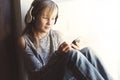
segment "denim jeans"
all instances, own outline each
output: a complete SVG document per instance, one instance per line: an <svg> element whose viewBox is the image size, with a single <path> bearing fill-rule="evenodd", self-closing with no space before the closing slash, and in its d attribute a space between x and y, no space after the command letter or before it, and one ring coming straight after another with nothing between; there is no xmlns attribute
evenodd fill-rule
<svg viewBox="0 0 120 80"><path fill-rule="evenodd" d="M41 80L111 80L109 76L104 68L102 64L96 55L88 48L84 48L79 51L80 50L75 50L71 51L67 54L62 55L61 53L56 53L56 55L52 57L50 61L48 63L45 68L41 73L41 79L39 77L38 80ZM37 80L37 79L34 78L34 80Z"/></svg>
<svg viewBox="0 0 120 80"><path fill-rule="evenodd" d="M84 48L79 51L75 50L76 51L71 51L68 56L68 59L67 64L65 69L64 80L113 80L109 78L111 77L107 74L107 73L102 64L98 58L93 52L90 48Z"/></svg>

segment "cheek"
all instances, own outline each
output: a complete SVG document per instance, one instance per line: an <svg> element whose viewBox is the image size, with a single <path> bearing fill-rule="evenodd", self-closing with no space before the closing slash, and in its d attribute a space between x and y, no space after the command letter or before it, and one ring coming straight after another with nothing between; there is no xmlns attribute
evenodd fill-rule
<svg viewBox="0 0 120 80"><path fill-rule="evenodd" d="M39 19L36 23L36 26L42 27L45 23L44 21Z"/></svg>
<svg viewBox="0 0 120 80"><path fill-rule="evenodd" d="M47 21L45 20L40 20L41 25L43 25L47 24Z"/></svg>
<svg viewBox="0 0 120 80"><path fill-rule="evenodd" d="M43 24L42 23L40 20L37 20L35 24L36 29L41 29Z"/></svg>
<svg viewBox="0 0 120 80"><path fill-rule="evenodd" d="M48 22L45 20L41 20L41 24L46 24Z"/></svg>

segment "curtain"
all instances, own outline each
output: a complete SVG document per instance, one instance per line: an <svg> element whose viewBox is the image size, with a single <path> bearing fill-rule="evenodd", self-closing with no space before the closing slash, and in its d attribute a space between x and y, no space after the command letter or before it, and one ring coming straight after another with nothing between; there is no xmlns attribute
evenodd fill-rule
<svg viewBox="0 0 120 80"><path fill-rule="evenodd" d="M19 35L21 31L21 16L20 5L20 1L18 0L0 0L0 80L19 80L19 65L18 61L19 62L17 54L17 40Z"/></svg>

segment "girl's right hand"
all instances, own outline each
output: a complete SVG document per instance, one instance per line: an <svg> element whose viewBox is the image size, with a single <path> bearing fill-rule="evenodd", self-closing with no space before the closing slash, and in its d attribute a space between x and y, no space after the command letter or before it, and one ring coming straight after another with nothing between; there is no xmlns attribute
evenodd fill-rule
<svg viewBox="0 0 120 80"><path fill-rule="evenodd" d="M58 51L63 53L67 53L72 50L73 50L72 46L66 42L64 42L59 46Z"/></svg>

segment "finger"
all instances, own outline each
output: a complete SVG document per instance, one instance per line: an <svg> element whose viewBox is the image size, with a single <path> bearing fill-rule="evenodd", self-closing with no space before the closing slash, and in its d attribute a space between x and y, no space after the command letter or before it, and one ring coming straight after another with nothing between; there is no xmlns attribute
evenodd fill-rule
<svg viewBox="0 0 120 80"><path fill-rule="evenodd" d="M80 46L79 45L71 44L71 47L75 49L80 49Z"/></svg>
<svg viewBox="0 0 120 80"><path fill-rule="evenodd" d="M78 47L74 44L71 44L71 47L75 49Z"/></svg>
<svg viewBox="0 0 120 80"><path fill-rule="evenodd" d="M65 53L73 49L74 48L70 47L72 46L67 43L65 42L61 44L60 47L60 51Z"/></svg>
<svg viewBox="0 0 120 80"><path fill-rule="evenodd" d="M65 47L63 46L68 46L69 44L67 42L63 42L62 46Z"/></svg>
<svg viewBox="0 0 120 80"><path fill-rule="evenodd" d="M74 40L72 43L73 44L77 45L78 47L79 44L80 43Z"/></svg>
<svg viewBox="0 0 120 80"><path fill-rule="evenodd" d="M64 51L64 49L69 45L65 42L64 42L59 46L58 50L60 51Z"/></svg>
<svg viewBox="0 0 120 80"><path fill-rule="evenodd" d="M72 46L66 46L63 50L64 53L68 53L69 51L74 50L70 47Z"/></svg>
<svg viewBox="0 0 120 80"><path fill-rule="evenodd" d="M69 46L65 46L62 50L64 53L67 49L68 51L70 47Z"/></svg>
<svg viewBox="0 0 120 80"><path fill-rule="evenodd" d="M61 48L66 45L68 44L65 42L63 42L60 46Z"/></svg>

